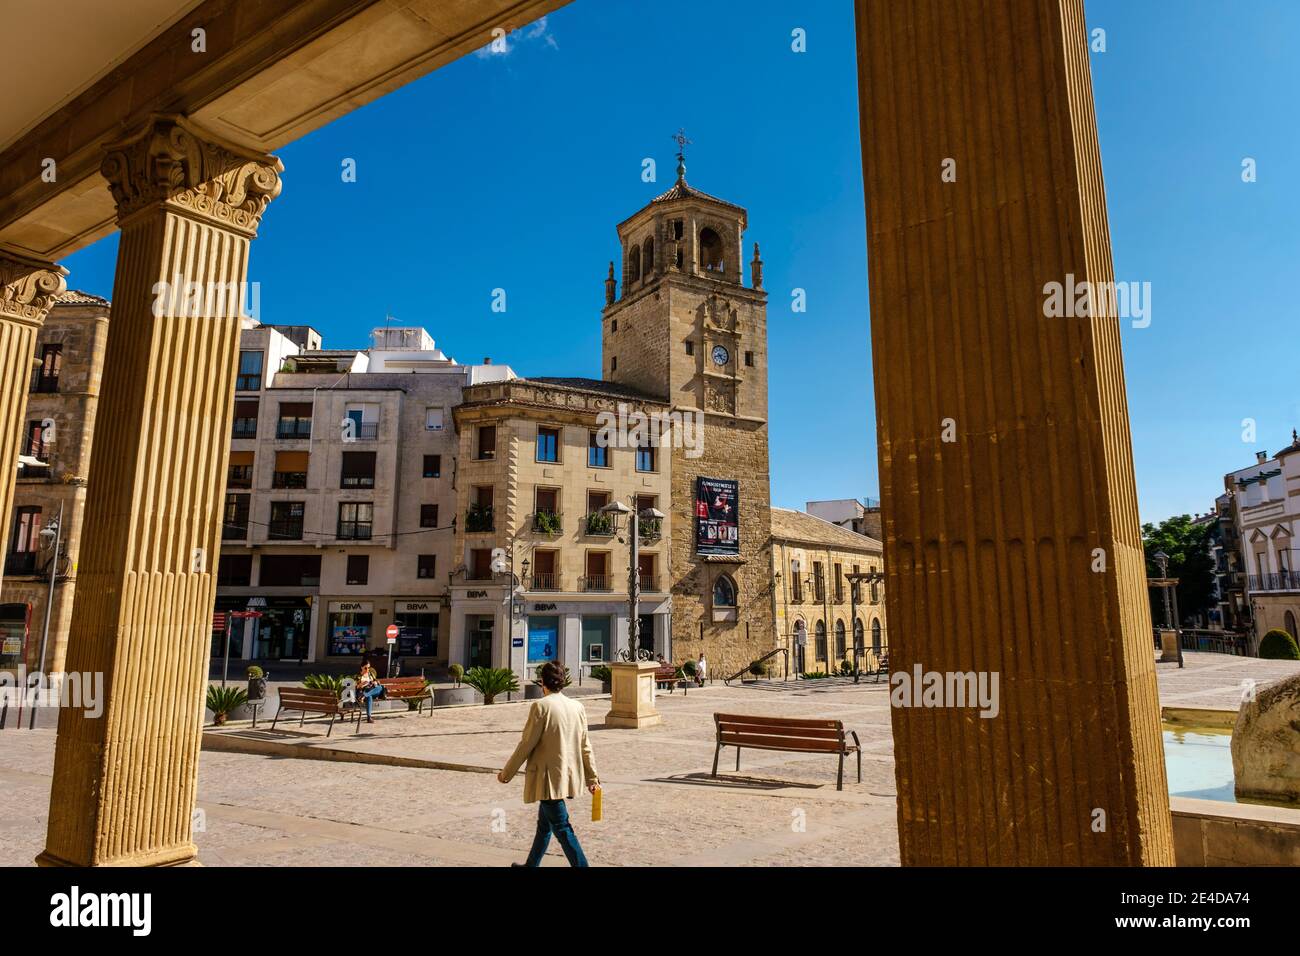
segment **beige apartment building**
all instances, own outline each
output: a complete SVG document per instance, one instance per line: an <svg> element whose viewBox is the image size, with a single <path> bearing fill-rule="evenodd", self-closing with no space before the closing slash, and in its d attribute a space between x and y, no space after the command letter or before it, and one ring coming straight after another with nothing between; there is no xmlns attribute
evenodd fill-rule
<svg viewBox="0 0 1300 956"><path fill-rule="evenodd" d="M624 447L600 426L630 412L666 414L668 405L624 385L589 379L516 379L467 386L454 418L459 437L455 548L460 563L451 573L451 657L469 666L533 667L547 660L560 660L576 674L581 666L610 661L628 647L630 556L626 521L618 534L603 507L618 500L639 513L652 509L663 511L665 518L639 520L640 647L673 657L668 544L675 519L672 509L669 463L658 446ZM494 552L504 559L505 573L492 571Z"/></svg>
<svg viewBox="0 0 1300 956"><path fill-rule="evenodd" d="M372 649L386 649L389 625L400 628L394 649L413 670L447 662L448 615L446 581L452 558L456 442L450 415L472 370L442 355L423 329L376 329L369 350L323 350L314 329L259 326L243 332L227 486L216 611L256 611L260 618L232 619L231 658L345 663ZM224 655L225 634L214 628L213 657Z"/></svg>
<svg viewBox="0 0 1300 956"><path fill-rule="evenodd" d="M772 575L776 592L777 647L788 648L792 666L802 671L835 672L846 661L866 669L876 669L888 648L884 595L882 542L804 512L774 507L772 511Z"/></svg>
<svg viewBox="0 0 1300 956"><path fill-rule="evenodd" d="M107 343L109 302L97 296L70 290L60 295L37 335L12 513L0 598L0 670L13 671L24 664L30 671L40 667L42 638L46 640L45 671L62 671L75 591L80 531L90 468L92 436ZM62 510L58 563L54 565L55 527ZM47 637L45 626L47 604L51 610Z"/></svg>

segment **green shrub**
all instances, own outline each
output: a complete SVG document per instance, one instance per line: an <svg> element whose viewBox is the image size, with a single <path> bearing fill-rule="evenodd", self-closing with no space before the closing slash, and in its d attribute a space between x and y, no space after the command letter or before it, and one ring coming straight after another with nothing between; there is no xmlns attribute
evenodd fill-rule
<svg viewBox="0 0 1300 956"><path fill-rule="evenodd" d="M819 671L814 671L812 672L805 672L801 675L803 679L808 680L825 679L831 676L825 672Z"/></svg>
<svg viewBox="0 0 1300 956"><path fill-rule="evenodd" d="M451 663L448 668L449 674L458 687L461 682L465 673L464 667L457 663Z"/></svg>
<svg viewBox="0 0 1300 956"><path fill-rule="evenodd" d="M261 679L264 675L263 669L259 666L255 665L250 665L247 670L247 676L249 680Z"/></svg>
<svg viewBox="0 0 1300 956"><path fill-rule="evenodd" d="M221 725L225 723L228 715L240 706L247 702L247 693L243 688L229 687L223 688L216 685L209 685L206 698L206 706L214 714L214 724Z"/></svg>
<svg viewBox="0 0 1300 956"><path fill-rule="evenodd" d="M756 660L751 662L748 669L750 674L756 677L762 677L767 674L768 666L766 662Z"/></svg>
<svg viewBox="0 0 1300 956"><path fill-rule="evenodd" d="M608 682L612 679L612 671L607 665L598 665L592 667L590 671L590 675L592 679L603 683Z"/></svg>
<svg viewBox="0 0 1300 956"><path fill-rule="evenodd" d="M697 670L696 662L694 660L688 659L682 665L681 669L685 676L693 678L696 676Z"/></svg>
<svg viewBox="0 0 1300 956"><path fill-rule="evenodd" d="M464 683L477 690L483 695L485 704L492 704L498 695L509 692L517 692L519 688L518 679L512 670L501 668L474 667L468 670L464 677Z"/></svg>
<svg viewBox="0 0 1300 956"><path fill-rule="evenodd" d="M304 676L302 683L305 689L329 690L333 692L336 698L341 697L345 678L340 676L321 674L309 675Z"/></svg>
<svg viewBox="0 0 1300 956"><path fill-rule="evenodd" d="M1259 657L1263 659L1290 660L1300 660L1300 648L1295 640L1287 631L1280 629L1271 629L1261 639L1259 647Z"/></svg>

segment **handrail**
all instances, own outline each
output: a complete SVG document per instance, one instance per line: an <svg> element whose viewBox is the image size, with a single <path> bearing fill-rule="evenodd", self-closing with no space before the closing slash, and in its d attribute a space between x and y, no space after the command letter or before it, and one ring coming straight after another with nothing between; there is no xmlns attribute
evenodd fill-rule
<svg viewBox="0 0 1300 956"><path fill-rule="evenodd" d="M736 679L749 672L750 668L753 663L760 663L777 654L781 653L785 655L785 673L784 680L789 680L789 649L784 647L777 647L762 656L754 661L752 661L739 671L729 677L724 678L724 685L729 685L731 681Z"/></svg>

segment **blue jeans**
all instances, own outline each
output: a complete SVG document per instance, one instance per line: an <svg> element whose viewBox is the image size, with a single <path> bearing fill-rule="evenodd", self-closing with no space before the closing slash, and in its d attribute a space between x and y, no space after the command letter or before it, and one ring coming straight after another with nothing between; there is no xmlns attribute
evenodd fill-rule
<svg viewBox="0 0 1300 956"><path fill-rule="evenodd" d="M525 864L530 867L538 867L549 845L551 834L554 833L570 865L576 867L585 867L589 865L569 821L565 801L561 799L539 801L538 824L532 847Z"/></svg>
<svg viewBox="0 0 1300 956"><path fill-rule="evenodd" d="M372 705L372 701L382 695L383 691L382 685L376 684L362 691L362 696L365 700L366 714L367 718L371 720Z"/></svg>

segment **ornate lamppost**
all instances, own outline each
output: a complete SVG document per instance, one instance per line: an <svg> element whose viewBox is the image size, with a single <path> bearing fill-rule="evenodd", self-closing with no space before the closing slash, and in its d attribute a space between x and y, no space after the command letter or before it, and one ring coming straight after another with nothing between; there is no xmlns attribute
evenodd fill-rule
<svg viewBox="0 0 1300 956"><path fill-rule="evenodd" d="M611 663L611 709L606 720L606 726L637 728L659 724L662 719L654 705L654 675L657 668L657 662L640 660L639 619L640 585L639 574L639 542L641 534L641 520L663 521L663 513L653 508L635 510L616 500L601 508L599 513L610 515L613 533L617 536L626 517L629 554L628 592L628 661Z"/></svg>

